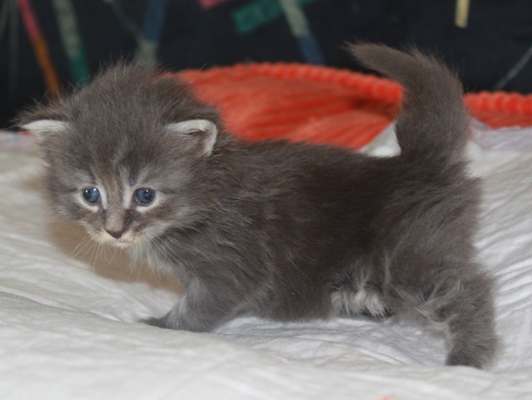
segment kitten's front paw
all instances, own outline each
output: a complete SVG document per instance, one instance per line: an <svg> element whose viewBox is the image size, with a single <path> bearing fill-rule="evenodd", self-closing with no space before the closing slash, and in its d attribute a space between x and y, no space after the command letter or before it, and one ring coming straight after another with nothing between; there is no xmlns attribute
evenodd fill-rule
<svg viewBox="0 0 532 400"><path fill-rule="evenodd" d="M140 320L141 323L157 327L162 328L167 328L166 324L166 320L163 316L163 318L159 318L151 317L153 318L148 318Z"/></svg>
<svg viewBox="0 0 532 400"><path fill-rule="evenodd" d="M483 367L482 362L477 358L470 355L464 354L451 353L448 357L446 361L446 365L451 366L469 366L474 367L480 369Z"/></svg>

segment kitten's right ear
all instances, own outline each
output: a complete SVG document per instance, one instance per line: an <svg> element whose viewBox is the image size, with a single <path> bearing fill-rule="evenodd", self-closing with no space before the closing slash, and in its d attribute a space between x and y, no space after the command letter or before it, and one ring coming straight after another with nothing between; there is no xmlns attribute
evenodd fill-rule
<svg viewBox="0 0 532 400"><path fill-rule="evenodd" d="M41 119L43 120L38 120L19 126L23 129L32 132L37 137L39 141L45 140L48 136L52 135L66 131L68 127L68 123L63 121L48 119Z"/></svg>
<svg viewBox="0 0 532 400"><path fill-rule="evenodd" d="M218 135L218 128L212 121L204 119L193 119L176 123L172 123L165 126L172 132L186 136L197 142L201 147L201 152L206 155L210 155L211 154Z"/></svg>

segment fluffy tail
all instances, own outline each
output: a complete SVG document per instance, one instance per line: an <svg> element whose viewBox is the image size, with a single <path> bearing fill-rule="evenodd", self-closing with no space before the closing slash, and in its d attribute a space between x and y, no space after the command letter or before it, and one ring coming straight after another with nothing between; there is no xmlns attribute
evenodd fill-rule
<svg viewBox="0 0 532 400"><path fill-rule="evenodd" d="M362 44L350 46L350 50L361 64L399 82L405 89L403 108L397 120L396 131L398 142L401 149L401 157L411 160L423 161L439 167L455 163L461 160L465 144L467 140L468 114L464 108L461 83L454 74L440 62L415 50L406 53L381 45Z"/></svg>

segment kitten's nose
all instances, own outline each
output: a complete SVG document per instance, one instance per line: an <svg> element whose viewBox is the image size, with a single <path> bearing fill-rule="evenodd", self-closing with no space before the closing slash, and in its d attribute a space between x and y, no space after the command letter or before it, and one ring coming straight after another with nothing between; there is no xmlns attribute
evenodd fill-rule
<svg viewBox="0 0 532 400"><path fill-rule="evenodd" d="M116 230L111 230L105 229L106 232L110 235L116 239L118 239L123 235L126 230L126 228L120 230L114 231Z"/></svg>

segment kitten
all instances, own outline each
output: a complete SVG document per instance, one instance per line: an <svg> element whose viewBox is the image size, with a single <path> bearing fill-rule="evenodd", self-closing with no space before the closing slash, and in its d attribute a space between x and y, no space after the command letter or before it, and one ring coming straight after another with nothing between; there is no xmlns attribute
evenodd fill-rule
<svg viewBox="0 0 532 400"><path fill-rule="evenodd" d="M413 50L409 55L380 45L356 45L350 50L364 65L399 81L406 88L405 103L396 125L401 154L390 158L373 158L338 148L281 142L247 143L226 132L216 110L197 100L187 86L175 78L135 65L117 65L100 74L89 86L76 93L23 113L18 124L38 135L42 155L47 164L46 186L51 205L60 216L81 222L94 240L136 254L147 250L155 266L170 269L182 283L187 294L166 316L147 321L154 326L207 332L244 312L283 321L302 320L365 313L376 317L415 310L429 321L446 326L450 347L446 364L482 367L493 359L497 341L493 324L492 281L476 262L472 236L475 232L480 191L478 180L468 177L462 156L468 123L459 82L442 64Z"/></svg>

